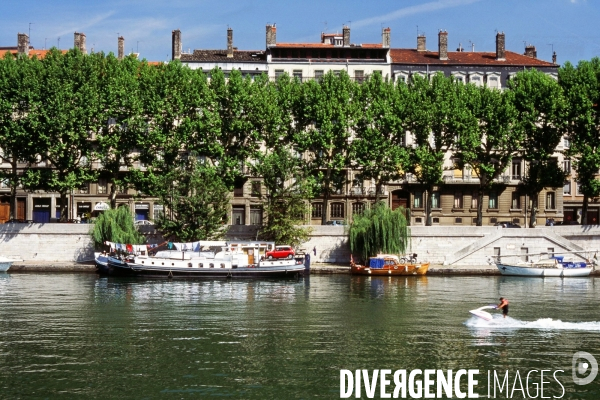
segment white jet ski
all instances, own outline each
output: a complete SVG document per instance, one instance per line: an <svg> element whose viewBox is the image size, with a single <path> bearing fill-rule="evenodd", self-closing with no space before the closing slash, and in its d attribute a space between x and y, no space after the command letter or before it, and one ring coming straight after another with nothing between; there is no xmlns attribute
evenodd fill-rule
<svg viewBox="0 0 600 400"><path fill-rule="evenodd" d="M468 312L472 314L487 321L491 321L494 317L488 312L482 310L489 309L494 309L498 308L494 305L490 305L488 306L484 306L477 309L471 310Z"/></svg>

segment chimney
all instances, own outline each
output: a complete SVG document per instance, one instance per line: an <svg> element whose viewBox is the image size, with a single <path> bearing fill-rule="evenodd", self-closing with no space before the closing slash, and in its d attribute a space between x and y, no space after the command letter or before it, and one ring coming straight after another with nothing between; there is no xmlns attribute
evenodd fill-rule
<svg viewBox="0 0 600 400"><path fill-rule="evenodd" d="M267 25L266 28L266 47L268 48L274 46L276 46L276 25L274 24L272 25Z"/></svg>
<svg viewBox="0 0 600 400"><path fill-rule="evenodd" d="M18 44L17 48L18 50L18 54L23 54L28 55L29 53L29 38L27 34L18 33Z"/></svg>
<svg viewBox="0 0 600 400"><path fill-rule="evenodd" d="M74 47L77 48L83 53L87 54L86 45L86 37L84 33L80 33L76 32L74 34Z"/></svg>
<svg viewBox="0 0 600 400"><path fill-rule="evenodd" d="M426 50L426 37L423 35L419 35L417 38L417 51L420 52L425 52Z"/></svg>
<svg viewBox="0 0 600 400"><path fill-rule="evenodd" d="M172 60L178 60L181 58L182 48L181 35L181 31L178 29L172 31Z"/></svg>
<svg viewBox="0 0 600 400"><path fill-rule="evenodd" d="M448 60L448 52L447 47L448 39L448 35L446 31L440 31L438 37L439 37L439 41L438 45L439 49L439 59L442 60Z"/></svg>
<svg viewBox="0 0 600 400"><path fill-rule="evenodd" d="M227 58L233 58L233 30L230 28L228 28L227 33Z"/></svg>
<svg viewBox="0 0 600 400"><path fill-rule="evenodd" d="M118 59L121 60L124 58L124 37L120 36L119 38L118 36Z"/></svg>
<svg viewBox="0 0 600 400"><path fill-rule="evenodd" d="M345 47L349 47L350 45L350 28L347 26L343 26L343 46Z"/></svg>
<svg viewBox="0 0 600 400"><path fill-rule="evenodd" d="M382 47L385 48L390 48L391 35L391 31L389 27L388 28L384 28L382 32Z"/></svg>
<svg viewBox="0 0 600 400"><path fill-rule="evenodd" d="M499 31L496 36L496 60L500 61L504 61L506 60L505 55L505 36L504 32L500 33Z"/></svg>
<svg viewBox="0 0 600 400"><path fill-rule="evenodd" d="M552 55L552 63L555 64L557 63L557 56L555 50Z"/></svg>
<svg viewBox="0 0 600 400"><path fill-rule="evenodd" d="M527 45L525 48L525 52L524 55L531 58L537 58L537 52L535 46L531 45Z"/></svg>

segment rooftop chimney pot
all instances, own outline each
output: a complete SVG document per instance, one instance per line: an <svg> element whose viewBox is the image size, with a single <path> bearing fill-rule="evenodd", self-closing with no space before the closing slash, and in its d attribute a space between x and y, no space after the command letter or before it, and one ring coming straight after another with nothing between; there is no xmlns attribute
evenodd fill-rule
<svg viewBox="0 0 600 400"><path fill-rule="evenodd" d="M182 48L181 35L181 31L178 29L172 31L172 60L180 60L181 58Z"/></svg>
<svg viewBox="0 0 600 400"><path fill-rule="evenodd" d="M425 52L426 50L426 39L425 35L422 34L417 37L417 51L420 52Z"/></svg>
<svg viewBox="0 0 600 400"><path fill-rule="evenodd" d="M446 31L440 31L438 35L439 39L439 59L442 60L448 60L448 51L447 47L448 43L448 35Z"/></svg>
<svg viewBox="0 0 600 400"><path fill-rule="evenodd" d="M349 47L350 45L350 28L347 26L343 26L343 46L345 47Z"/></svg>
<svg viewBox="0 0 600 400"><path fill-rule="evenodd" d="M26 34L22 33L18 33L18 41L17 48L18 54L23 54L28 55L29 53L29 36Z"/></svg>
<svg viewBox="0 0 600 400"><path fill-rule="evenodd" d="M124 37L122 36L121 35L118 39L118 59L121 60L124 58Z"/></svg>
<svg viewBox="0 0 600 400"><path fill-rule="evenodd" d="M227 33L227 57L229 58L233 58L233 50L234 52L233 45L233 30L230 28L228 28Z"/></svg>

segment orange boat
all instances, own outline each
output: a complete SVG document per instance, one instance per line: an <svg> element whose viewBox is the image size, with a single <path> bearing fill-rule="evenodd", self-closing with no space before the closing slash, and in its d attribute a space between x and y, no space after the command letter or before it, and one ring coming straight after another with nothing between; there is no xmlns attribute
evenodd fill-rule
<svg viewBox="0 0 600 400"><path fill-rule="evenodd" d="M392 276L396 275L400 276L415 275L425 275L429 267L429 263L413 262L409 262L401 263L399 257L395 255L384 254L380 254L375 257L371 257L369 260L369 266L358 265L351 261L351 274L379 276Z"/></svg>

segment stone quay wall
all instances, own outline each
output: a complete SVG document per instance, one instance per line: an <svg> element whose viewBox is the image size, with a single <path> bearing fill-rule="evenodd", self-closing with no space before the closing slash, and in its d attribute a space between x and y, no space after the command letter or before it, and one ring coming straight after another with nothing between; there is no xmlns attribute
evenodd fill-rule
<svg viewBox="0 0 600 400"><path fill-rule="evenodd" d="M411 227L411 238L409 252L418 254L418 259L440 265L455 266L469 266L486 265L496 254L500 254L504 262L515 262L521 259L523 253L535 254L552 251L558 254L572 252L575 259L590 258L600 249L600 226L574 226L541 227L533 229L518 229L494 227L455 227L451 226ZM29 262L89 262L93 260L94 245L89 234L92 224L69 224L52 223L48 224L0 224L0 255ZM311 226L312 230L310 239L300 247L304 251L311 254L313 263L326 263L348 265L350 258L350 251L345 226ZM227 239L254 240L257 235L257 226L230 226ZM152 226L142 226L141 230L145 233L150 243L159 243L164 240ZM537 259L540 255L534 255L532 259Z"/></svg>

